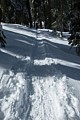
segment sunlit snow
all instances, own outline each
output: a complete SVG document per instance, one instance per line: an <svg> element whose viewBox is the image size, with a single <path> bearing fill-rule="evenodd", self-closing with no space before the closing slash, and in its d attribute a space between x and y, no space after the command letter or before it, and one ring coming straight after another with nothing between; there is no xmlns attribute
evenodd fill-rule
<svg viewBox="0 0 80 120"><path fill-rule="evenodd" d="M44 29L43 30L39 29L37 32L37 39L36 36L36 31L35 29L31 29L25 26L16 24L10 24L2 23L2 26L4 30L4 32L7 38L7 44L5 48L0 48L0 120L80 120L80 57L76 55L74 48L72 50L68 49L71 47L68 44L67 39L62 39L54 36L52 30ZM67 36L69 34L64 33L64 36Z"/></svg>

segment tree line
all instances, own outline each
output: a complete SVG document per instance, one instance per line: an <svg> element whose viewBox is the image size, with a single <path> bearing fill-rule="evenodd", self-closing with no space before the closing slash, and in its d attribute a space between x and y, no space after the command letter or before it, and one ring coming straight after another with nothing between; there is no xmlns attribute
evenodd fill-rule
<svg viewBox="0 0 80 120"><path fill-rule="evenodd" d="M0 0L1 7L2 11L2 15L4 17L2 19L4 22L15 23L23 24L28 25L31 27L35 26L35 24L36 20L39 24L39 27L42 28L43 24L41 23L44 23L44 27L47 28L51 28L64 31L68 31L66 30L69 29L70 25L69 27L69 22L71 22L71 18L74 11L75 11L75 13L79 12L78 16L80 16L80 4L79 0Z"/></svg>
<svg viewBox="0 0 80 120"><path fill-rule="evenodd" d="M61 31L61 36L63 31L68 31L70 32L72 36L67 40L69 40L69 44L71 44L71 46L78 45L80 49L80 38L79 34L78 37L74 37L76 36L76 32L80 32L80 0L0 0L0 5L2 12L2 21L5 22L21 24L23 24L30 27L35 27L37 22L39 28L45 27L43 28L53 29L55 31Z"/></svg>

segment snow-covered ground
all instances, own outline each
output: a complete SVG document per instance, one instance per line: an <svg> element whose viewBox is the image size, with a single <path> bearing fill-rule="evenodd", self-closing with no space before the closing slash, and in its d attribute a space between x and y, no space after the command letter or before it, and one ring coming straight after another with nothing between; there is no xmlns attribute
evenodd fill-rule
<svg viewBox="0 0 80 120"><path fill-rule="evenodd" d="M7 24L3 23L2 25L4 30L4 32L7 38L7 44L5 48L0 48L0 120L80 120L80 57L76 55L75 50L76 49L70 49L70 47L66 39L61 39L55 36L51 30L43 29L44 30L39 29L36 35L36 30L34 29L29 29L28 27L16 24ZM63 35L67 37L67 34L63 33L65 34Z"/></svg>

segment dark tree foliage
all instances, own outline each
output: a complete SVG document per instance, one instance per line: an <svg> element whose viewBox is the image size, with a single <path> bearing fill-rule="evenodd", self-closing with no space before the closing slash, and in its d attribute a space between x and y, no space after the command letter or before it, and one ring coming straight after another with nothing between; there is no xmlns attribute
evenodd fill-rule
<svg viewBox="0 0 80 120"><path fill-rule="evenodd" d="M74 46L76 47L76 51L79 56L80 54L80 2L78 1L79 2L74 2L72 6L72 8L70 14L70 20L71 22L70 27L70 31L71 35L68 39L70 45L71 43L71 47Z"/></svg>
<svg viewBox="0 0 80 120"><path fill-rule="evenodd" d="M42 23L44 23L44 27L47 28L58 30L62 31L60 32L67 31L70 29L70 31L74 31L71 29L74 29L75 27L74 23L75 24L73 19L75 19L76 18L71 16L75 16L74 13L77 14L78 18L77 23L78 25L80 10L80 4L79 0L0 0L2 9L2 14L3 18L2 18L4 22L16 23L29 25L30 27L34 26L35 28L35 23L38 22L38 26L41 28L43 27ZM77 27L75 28L77 29ZM74 25L74 28L73 27Z"/></svg>
<svg viewBox="0 0 80 120"><path fill-rule="evenodd" d="M47 28L51 28L55 18L54 19L55 15L54 17L55 11L57 11L58 9L59 15L58 17L61 18L63 13L61 13L65 10L66 6L65 3L66 5L66 0L65 1L63 0L0 0L1 2L2 11L3 15L3 20L4 22L17 23L21 24L22 23L28 25L29 23L31 28L32 26L32 22L34 22L34 26L35 26L35 22L38 21L40 28L42 28L42 22L44 22L44 27Z"/></svg>
<svg viewBox="0 0 80 120"><path fill-rule="evenodd" d="M61 36L64 30L65 31L69 31L71 35L68 39L70 45L72 46L76 46L76 50L79 56L80 50L80 34L79 36L80 28L80 0L0 0L1 10L2 8L2 14L0 20L2 20L4 22L15 23L29 25L29 27L36 27L36 22L38 26L38 28L43 28L41 27L52 29L56 31L61 31ZM42 24L43 23L45 24Z"/></svg>
<svg viewBox="0 0 80 120"><path fill-rule="evenodd" d="M2 19L2 11L0 7L0 41L1 47L5 47L6 42L5 38L7 37L3 34L5 33L3 32L1 23Z"/></svg>
<svg viewBox="0 0 80 120"><path fill-rule="evenodd" d="M27 0L27 5L26 3L28 12L29 17L30 29L32 26L32 18L31 11L30 2L31 1Z"/></svg>

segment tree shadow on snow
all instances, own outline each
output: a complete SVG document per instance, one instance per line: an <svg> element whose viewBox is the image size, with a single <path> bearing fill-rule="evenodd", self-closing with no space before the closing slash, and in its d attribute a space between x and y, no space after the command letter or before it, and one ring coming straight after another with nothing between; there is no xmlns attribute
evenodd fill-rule
<svg viewBox="0 0 80 120"><path fill-rule="evenodd" d="M80 80L80 69L74 68L67 66L59 64L53 66L60 71L68 77L69 77L76 80Z"/></svg>
<svg viewBox="0 0 80 120"><path fill-rule="evenodd" d="M43 60L46 56L47 57L55 59L63 60L69 62L75 63L76 64L80 64L80 57L79 57L75 55L71 55L73 54L68 52L70 52L69 49L70 47L67 45L65 45L57 43L52 42L45 39L39 40L37 40L37 38L32 37L25 35L21 35L23 34L16 33L9 31L5 31L7 36L7 40L9 44L6 46L8 47L4 48L16 54L17 53L19 55L26 56L30 56L32 60L37 59L42 59L42 52L40 55L40 49L46 49L44 50L45 54L43 58ZM43 76L46 75L53 75L51 74L55 72L50 72L53 71L54 66L52 65L50 66L46 65L44 66L36 66L32 67L30 71L31 71L31 74ZM72 78L76 79L80 78L79 72L80 70L76 68L68 67L65 65L65 66L59 64L55 65L57 69L58 69L63 73ZM42 44L44 44L44 45L42 48ZM75 73L74 75L72 74Z"/></svg>

